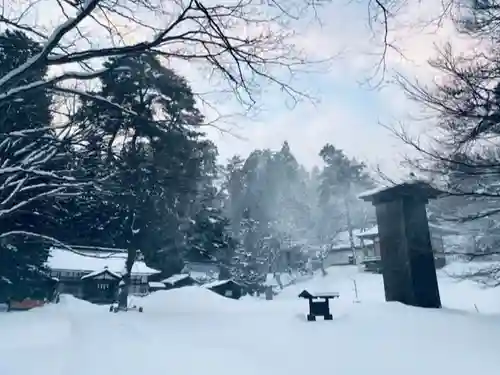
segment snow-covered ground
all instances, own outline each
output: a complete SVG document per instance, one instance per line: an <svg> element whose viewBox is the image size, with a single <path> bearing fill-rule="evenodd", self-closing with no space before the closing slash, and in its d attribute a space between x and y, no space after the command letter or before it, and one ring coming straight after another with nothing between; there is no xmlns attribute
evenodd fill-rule
<svg viewBox="0 0 500 375"><path fill-rule="evenodd" d="M383 303L383 288L381 276L361 273L354 267L333 267L327 277L317 277L304 284L289 286L273 302L247 297L239 301L223 298L203 288L194 287L158 292L134 302L143 305L146 312L109 313L106 306L95 306L67 296L58 304L26 312L0 314L0 375L125 375L148 374L195 375L199 374L218 375L304 375L314 373L326 373L338 375L360 375L369 373L391 375L451 374L455 375L496 373L500 367L500 290L483 290L468 282L457 283L440 272L440 288L444 310L430 310L413 308L394 303ZM312 291L340 291L341 298L332 303L333 321L305 321L306 302L297 298L297 293L306 288ZM356 282L361 303L354 303L354 278Z"/></svg>

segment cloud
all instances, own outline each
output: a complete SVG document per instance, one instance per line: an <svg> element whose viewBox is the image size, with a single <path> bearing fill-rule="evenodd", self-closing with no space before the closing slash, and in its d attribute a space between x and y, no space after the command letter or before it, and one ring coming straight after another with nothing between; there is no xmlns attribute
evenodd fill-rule
<svg viewBox="0 0 500 375"><path fill-rule="evenodd" d="M378 164L392 174L398 174L400 169L398 162L402 155L397 155L403 151L398 141L390 132L379 125L373 115L373 110L363 111L362 103L356 102L349 98L333 97L329 100L325 100L318 105L303 105L291 111L266 118L264 122L254 123L248 123L238 134L245 136L245 140L237 139L226 134L213 135L218 144L223 158L232 156L233 152L246 157L254 148L264 148L279 149L284 141L288 141L294 154L301 163L310 168L321 163L318 153L323 145L330 143L342 149L349 155L365 161L374 169Z"/></svg>
<svg viewBox="0 0 500 375"><path fill-rule="evenodd" d="M395 123L402 121L409 127L410 133L419 134L432 128L432 119L424 122L414 120L423 111L420 106L406 98L403 92L391 79L396 72L424 83L432 83L439 73L428 65L428 60L436 56L436 49L450 42L458 53L476 47L477 42L464 37L457 33L455 26L450 18L437 18L442 14L441 2L409 2L390 22L389 42L395 47L387 51L385 83L376 90L370 90L364 83L373 73L382 51L380 34L374 39L381 30L376 28L370 30L365 3L350 3L343 6L334 6L324 9L322 17L325 21L321 27L316 24L309 25L297 33L296 43L312 58L328 58L341 53L333 62L328 73L306 78L312 88L317 89L323 101L316 108L304 103L294 110L285 110L278 105L274 112L261 119L260 123L246 126L238 133L248 138L247 143L223 136L217 138L223 156L233 153L247 153L254 148L278 148L284 140L288 140L297 158L308 166L319 163L318 151L327 142L344 149L348 154L363 159L372 165L381 164L390 174L407 173L398 165L403 155L410 154L414 151L406 147L378 122Z"/></svg>
<svg viewBox="0 0 500 375"><path fill-rule="evenodd" d="M200 97L199 103L210 121L222 116L223 120L216 124L245 139L245 142L227 134L221 134L214 128L207 128L208 135L218 144L223 158L239 153L244 155L256 148L278 148L284 140L288 140L299 161L309 166L319 163L318 151L328 141L352 155L374 164L379 162L397 173L399 155L408 152L378 122L387 123L401 121L409 122L421 109L408 100L397 86L389 81L395 72L427 82L432 82L437 73L426 62L435 55L435 48L450 40L459 51L471 48L472 41L459 37L451 20L442 18L436 27L442 4L434 0L406 1L406 6L399 9L396 16L390 19L389 42L396 48L386 51L386 83L376 90L370 90L363 84L373 73L383 50L383 28L378 24L369 25L372 19L366 1L347 1L343 4L337 1L320 9L321 26L309 14L292 24L272 24L286 35L292 28L295 32L290 42L312 59L334 58L327 71L323 65L318 73L296 75L295 85L300 91L312 93L322 101L314 107L305 100L292 109L286 105L287 96L261 79L262 89L258 96L261 112L245 115L240 104L221 79L211 75L205 64L191 61L170 61L171 67L188 79ZM43 0L36 18L54 25L54 17L49 17L47 10L54 0ZM127 31L129 41L143 39L143 34L137 29ZM262 30L238 25L246 32L258 33ZM286 70L272 70L281 77L286 77ZM299 2L290 0L291 7ZM51 16L58 13L51 10ZM161 21L150 19L154 23ZM142 19L148 16L141 14Z"/></svg>

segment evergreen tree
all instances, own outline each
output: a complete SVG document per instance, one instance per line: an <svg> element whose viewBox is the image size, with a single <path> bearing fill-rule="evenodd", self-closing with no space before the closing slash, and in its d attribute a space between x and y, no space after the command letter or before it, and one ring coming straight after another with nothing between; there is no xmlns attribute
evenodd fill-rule
<svg viewBox="0 0 500 375"><path fill-rule="evenodd" d="M227 195L225 209L232 221L231 230L239 244L235 260L241 264L236 266L241 278L246 274L252 280L264 280L267 272L284 271L287 262L283 255L293 250L299 256L302 244L308 241L313 232L310 205L307 201L307 181L308 175L296 160L291 151L289 145L286 141L279 152L268 150L256 150L244 161L239 158L233 158L226 167L226 178L224 187Z"/></svg>
<svg viewBox="0 0 500 375"><path fill-rule="evenodd" d="M128 259L124 273L125 291L121 304L125 305L127 285L138 250L142 252L148 264L168 274L179 270L185 257L198 249L211 253L214 248L225 241L223 230L210 221L216 216L211 211L210 185L215 177L216 148L203 138L203 134L194 130L204 119L196 107L194 97L186 81L170 70L163 67L156 58L150 55L143 54L133 57L112 59L105 64L111 70L101 78L102 86L97 95L110 99L115 103L120 103L121 109L102 101L84 102L75 120L81 123L92 122L97 140L96 153L88 162L104 163L111 176L104 191L86 197L80 203L87 207L74 225L79 226L86 225L88 229L85 237L112 246L128 249Z"/></svg>
<svg viewBox="0 0 500 375"><path fill-rule="evenodd" d="M240 223L240 230L239 235L240 241L235 250L235 254L231 266L231 273L236 280L246 285L251 289L258 289L258 285L265 281L265 266L267 262L267 254L263 254L263 248L262 244L263 240L261 236L258 222L253 219L249 209L245 209L242 215L242 219Z"/></svg>
<svg viewBox="0 0 500 375"><path fill-rule="evenodd" d="M354 256L355 246L353 230L368 226L372 221L369 215L373 216L371 208L364 202L357 199L357 194L372 187L373 183L370 177L366 172L366 166L354 159L349 159L342 150L335 148L332 144L327 144L321 149L320 153L325 165L320 175L319 196L319 202L323 218L320 222L319 232L323 242L332 244L337 234L343 231L348 231L351 246Z"/></svg>
<svg viewBox="0 0 500 375"><path fill-rule="evenodd" d="M45 158L43 152L53 145L56 141L54 133L49 129L52 119L51 111L52 99L46 91L34 90L19 95L16 100L0 104L0 164L4 166L22 165L37 153ZM41 199L32 199L44 188L47 178L40 177L30 180L30 185L26 186L26 178L22 173L6 172L0 174L0 201L3 207L15 207L22 204L22 208L4 212L0 217L1 233L19 232L42 233L49 236L56 234L58 225L57 218L53 217L57 211L57 201L54 197L46 196ZM36 296L38 287L45 281L46 273L45 265L48 255L48 245L29 236L17 235L0 239L0 299L10 298L19 299ZM21 32L8 30L0 34L0 75L3 76L23 63L41 50L41 46ZM19 84L26 84L43 79L47 71L46 66L30 70L30 74ZM41 161L45 170L64 168L66 161L54 157L46 161ZM27 169L30 164L25 164Z"/></svg>

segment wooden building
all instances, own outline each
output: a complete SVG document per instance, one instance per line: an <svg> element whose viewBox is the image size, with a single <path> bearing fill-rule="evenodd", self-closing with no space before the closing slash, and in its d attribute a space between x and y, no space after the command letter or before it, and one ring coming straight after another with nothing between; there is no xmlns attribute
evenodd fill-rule
<svg viewBox="0 0 500 375"><path fill-rule="evenodd" d="M106 266L104 269L89 273L81 277L81 292L82 298L90 302L101 304L110 303L115 301L118 291L118 287L121 280L121 275L110 271Z"/></svg>
<svg viewBox="0 0 500 375"><path fill-rule="evenodd" d="M167 289L165 284L163 282L155 281L149 281L148 284L150 293L152 292L159 291Z"/></svg>
<svg viewBox="0 0 500 375"><path fill-rule="evenodd" d="M7 310L28 310L32 308L44 305L45 303L57 300L57 292L58 280L48 275L42 274L38 280L34 281L28 281L29 287L32 291L32 292L29 298L20 299L13 296L10 290L3 285L1 285L3 294L0 301L5 305Z"/></svg>
<svg viewBox="0 0 500 375"><path fill-rule="evenodd" d="M203 285L203 287L208 289L222 296L233 299L240 299L242 296L244 291L244 287L238 283L233 280L229 279L230 280L220 280L216 281Z"/></svg>
<svg viewBox="0 0 500 375"><path fill-rule="evenodd" d="M358 263L359 259L359 255L362 250L367 247L373 246L372 240L364 239L358 237L362 230L354 229L353 234L354 250L352 246L350 236L348 231L344 231L337 234L333 241L331 246L328 250L328 252L324 258L323 263L325 268L336 265L349 265Z"/></svg>
<svg viewBox="0 0 500 375"><path fill-rule="evenodd" d="M73 246L74 251L58 248L52 248L47 264L51 271L51 276L59 280L58 293L71 294L78 298L87 299L97 303L106 303L116 291L117 284L121 279L127 255L126 251L122 249L104 248ZM161 272L149 267L139 258L132 267L130 293L132 295L146 295L149 291L149 277Z"/></svg>
<svg viewBox="0 0 500 375"><path fill-rule="evenodd" d="M198 285L199 283L193 278L188 274L175 274L161 281L164 285L165 285L166 289L172 289L179 288L187 286Z"/></svg>
<svg viewBox="0 0 500 375"><path fill-rule="evenodd" d="M446 256L445 258L446 251L444 238L448 236L455 236L460 234L457 230L434 223L429 223L429 229L432 247L435 254L435 263L437 268L445 267L446 261ZM364 245L361 249L361 262L370 268L372 267L377 268L376 263L380 261L380 246L378 232L378 226L375 226L365 231L357 234L357 237L366 243L367 241L373 245L368 246Z"/></svg>
<svg viewBox="0 0 500 375"><path fill-rule="evenodd" d="M376 225L368 229L357 234L357 236L363 243L360 253L360 258L362 263L365 261L372 259L380 259L380 246L378 234L378 228ZM365 245L367 243L371 244L369 246Z"/></svg>

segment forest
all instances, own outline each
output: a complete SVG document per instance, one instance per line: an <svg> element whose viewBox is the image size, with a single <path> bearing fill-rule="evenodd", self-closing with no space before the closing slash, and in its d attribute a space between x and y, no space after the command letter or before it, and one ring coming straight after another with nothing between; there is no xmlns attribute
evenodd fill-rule
<svg viewBox="0 0 500 375"><path fill-rule="evenodd" d="M246 159L236 155L222 166L217 157L217 147L204 134L203 118L188 82L174 71L165 67L160 58L151 53L143 52L127 56L110 58L103 64L109 71L99 76L99 83L89 96L42 89L23 92L7 105L0 106L1 118L0 152L5 155L1 169L0 216L2 229L0 259L0 283L14 285L17 296L28 296L30 283L46 273L46 262L51 246L66 248L70 252L77 245L126 249L128 253L127 268L129 273L137 256L142 256L148 264L167 276L179 272L185 262L216 262L230 276L241 282L260 282L266 274L277 270L280 252L291 249L304 254L302 268L310 255L320 259L336 241L337 234L356 228L367 228L375 224L372 207L356 198L358 193L374 185L364 164L349 157L333 145L327 144L318 151L325 165L309 171L297 162L289 145L285 142L280 150L255 150ZM5 75L40 51L43 47L23 32L7 30L0 35L0 75ZM47 68L42 68L30 73L23 83L29 84L46 78Z"/></svg>
<svg viewBox="0 0 500 375"><path fill-rule="evenodd" d="M113 247L127 250L125 282L138 255L166 275L176 273L186 261L216 262L227 275L243 282L256 282L277 268L281 254L291 249L307 257L321 259L346 231L369 228L375 224L373 208L356 198L360 192L373 187L379 176L331 143L316 150L324 163L310 171L297 162L289 144L284 142L280 150L255 150L246 157L237 154L227 162L219 160L216 146L205 134L208 125L189 81L166 63L174 60L189 64L202 63L245 109L252 109L264 87L273 85L291 99L298 100L308 95L293 87L284 76L271 68L279 66L289 73L312 62L294 51L295 41L287 29L290 18L315 17L317 8L307 2L301 14L288 0L289 8L265 3L282 17L272 18L278 28L243 38L237 34L242 23L252 30L269 18L266 12L252 17L252 3L238 3L224 7L208 6L197 0L180 5L172 20L170 12L147 2L133 2L149 16L164 17L170 21L149 26L141 22L140 15L128 16L124 4L116 8L113 2L93 0L82 2L65 1L59 4L65 20L50 32L32 22L3 15L0 39L0 214L0 287L13 284L19 296L29 295L28 282L43 276L51 245L71 250L78 245ZM429 204L430 217L453 223L480 241L481 256L498 255L499 232L498 137L499 90L497 41L498 37L498 3L484 0L471 5L467 15L455 20L458 33L481 43L481 48L459 53L447 44L430 63L440 80L428 85L398 74L396 80L407 95L432 115L426 119L433 129L432 139L422 143L408 136L406 123L394 134L417 151L419 158L407 161L414 172L441 190L445 198ZM82 22L88 21L101 31L123 36L114 23L117 18L155 33L140 35L139 42L122 39L123 45L109 43L96 47L82 36ZM373 32L382 38L381 68L391 48L387 38L397 5L375 2L370 5L375 22ZM95 18L96 13L114 16L106 24ZM500 268L489 272L496 282L500 279ZM442 15L449 16L447 6Z"/></svg>

